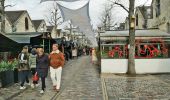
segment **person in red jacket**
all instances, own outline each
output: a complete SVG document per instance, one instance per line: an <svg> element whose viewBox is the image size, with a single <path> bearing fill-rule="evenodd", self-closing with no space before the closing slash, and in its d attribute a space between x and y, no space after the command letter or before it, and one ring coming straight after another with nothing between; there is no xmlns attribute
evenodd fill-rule
<svg viewBox="0 0 170 100"><path fill-rule="evenodd" d="M65 60L64 55L60 50L59 52L58 45L59 44L53 44L52 49L52 51L49 56L50 64L50 74L52 81L54 89L58 92L59 92L60 88L61 79L62 69L63 65L64 67Z"/></svg>

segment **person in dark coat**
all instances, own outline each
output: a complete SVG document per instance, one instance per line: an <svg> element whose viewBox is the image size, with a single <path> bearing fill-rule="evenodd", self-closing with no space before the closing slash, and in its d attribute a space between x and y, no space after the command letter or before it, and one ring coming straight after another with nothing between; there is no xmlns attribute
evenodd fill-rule
<svg viewBox="0 0 170 100"><path fill-rule="evenodd" d="M36 70L38 74L38 75L41 79L42 85L42 91L41 89L40 93L44 93L44 91L46 87L45 82L45 78L47 77L48 73L49 62L48 55L45 54L43 48L39 48L38 50L38 54L36 62Z"/></svg>

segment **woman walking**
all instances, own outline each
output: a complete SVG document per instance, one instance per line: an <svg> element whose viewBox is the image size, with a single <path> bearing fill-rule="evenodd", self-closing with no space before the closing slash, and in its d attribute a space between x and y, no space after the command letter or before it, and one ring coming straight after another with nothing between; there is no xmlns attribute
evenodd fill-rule
<svg viewBox="0 0 170 100"><path fill-rule="evenodd" d="M31 70L32 76L34 76L36 72L36 64L37 52L36 48L33 48L31 51L31 53L29 57L30 62L29 60ZM38 86L38 81L33 81L33 83L31 85L32 89L33 88L36 86Z"/></svg>
<svg viewBox="0 0 170 100"><path fill-rule="evenodd" d="M41 79L42 87L40 93L43 94L45 90L46 87L45 82L45 78L47 77L48 73L49 62L48 55L47 56L44 52L44 49L43 48L39 48L38 51L37 59L36 64L36 70L38 74L38 75Z"/></svg>

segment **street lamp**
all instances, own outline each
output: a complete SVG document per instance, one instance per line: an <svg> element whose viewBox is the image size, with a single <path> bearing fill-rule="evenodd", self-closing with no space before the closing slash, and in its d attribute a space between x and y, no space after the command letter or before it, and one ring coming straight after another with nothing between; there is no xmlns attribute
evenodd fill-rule
<svg viewBox="0 0 170 100"><path fill-rule="evenodd" d="M50 47L51 49L51 42L50 44L51 40L50 42L51 38L51 37L50 33L48 33L49 45L49 54L51 50Z"/></svg>
<svg viewBox="0 0 170 100"><path fill-rule="evenodd" d="M41 30L43 33L43 38L42 36L43 40L43 50L44 48L44 37L45 39L44 32L44 27L42 27Z"/></svg>

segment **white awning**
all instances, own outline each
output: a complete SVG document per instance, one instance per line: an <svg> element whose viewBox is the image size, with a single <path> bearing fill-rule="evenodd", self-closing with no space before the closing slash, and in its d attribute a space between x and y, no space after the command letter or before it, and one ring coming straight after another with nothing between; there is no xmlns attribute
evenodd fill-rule
<svg viewBox="0 0 170 100"><path fill-rule="evenodd" d="M135 36L138 37L170 37L170 34L162 31L158 29L147 29L145 30L136 30L135 32ZM100 37L125 37L129 36L129 30L126 30L122 31L107 31L103 33L100 33Z"/></svg>

